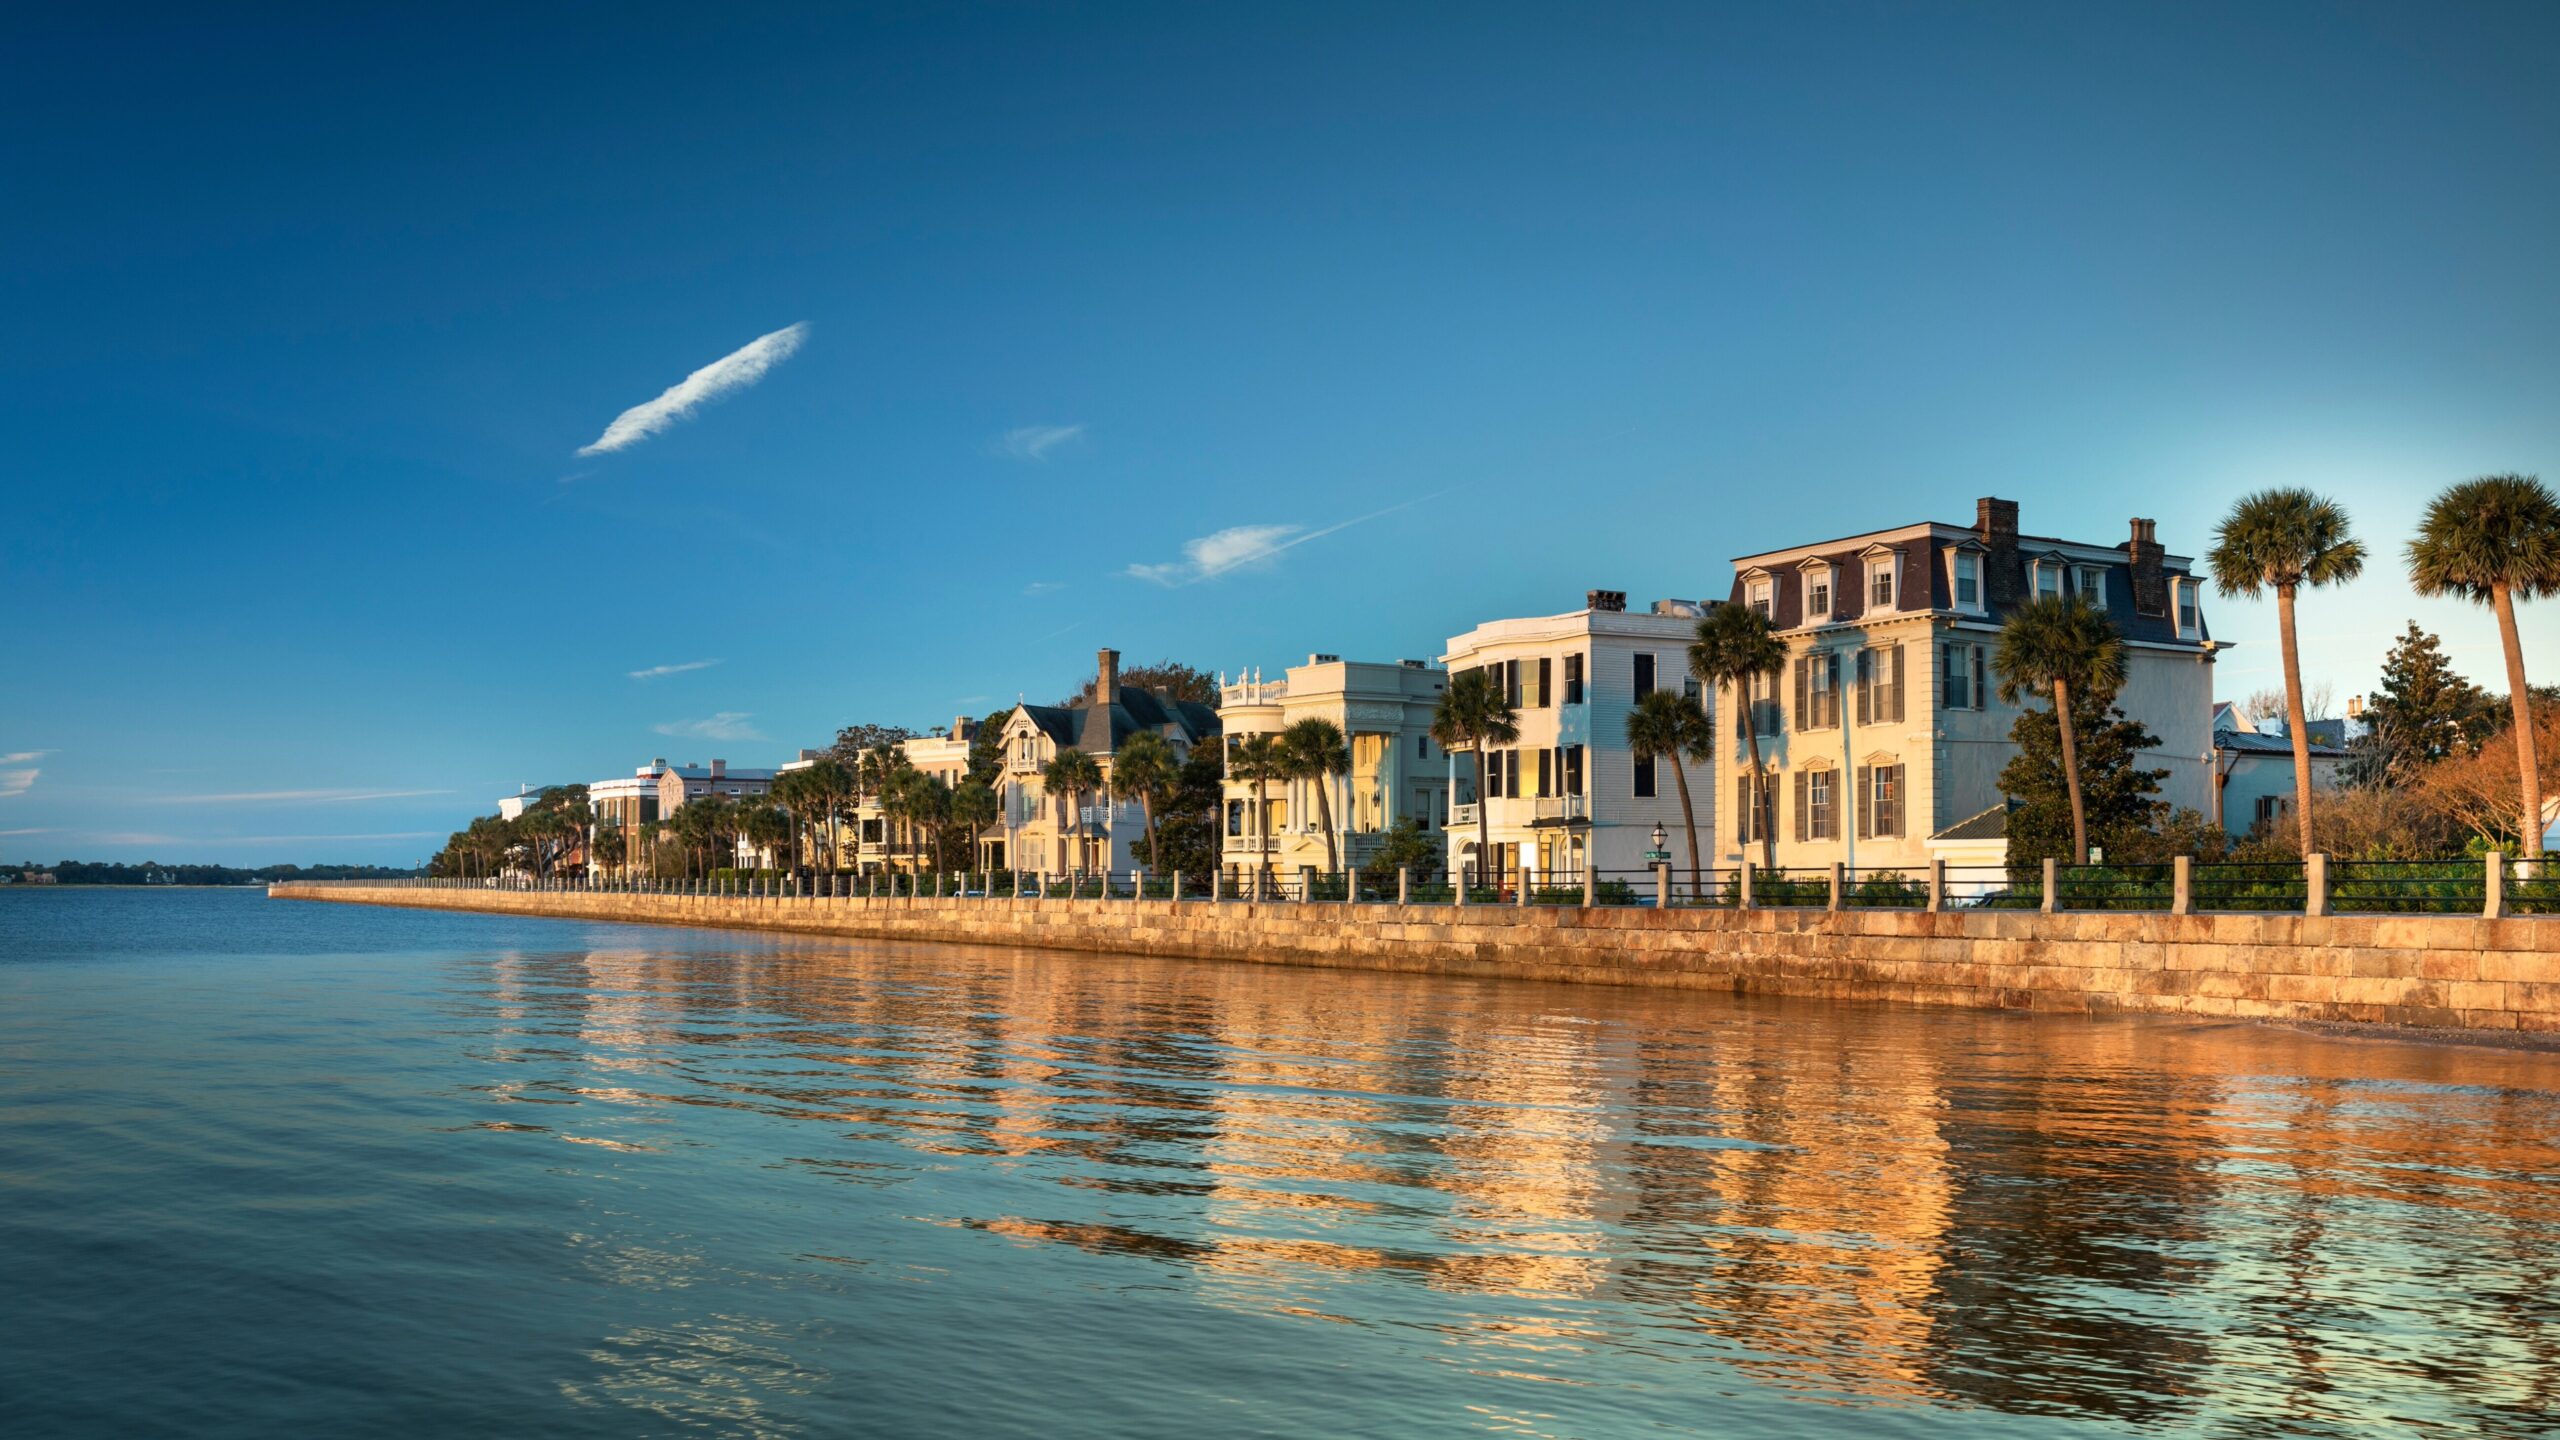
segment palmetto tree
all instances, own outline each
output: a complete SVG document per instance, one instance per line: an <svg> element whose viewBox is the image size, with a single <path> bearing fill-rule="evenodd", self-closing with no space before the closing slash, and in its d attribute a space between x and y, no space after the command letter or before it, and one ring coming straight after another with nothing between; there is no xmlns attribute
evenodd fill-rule
<svg viewBox="0 0 2560 1440"><path fill-rule="evenodd" d="M903 776L913 772L912 760L895 744L878 747L862 752L854 770L857 804L861 796L868 796L881 811L885 821L894 821L892 798ZM892 849L884 835L884 853Z"/></svg>
<svg viewBox="0 0 2560 1440"><path fill-rule="evenodd" d="M2544 825L2535 732L2514 602L2560 595L2560 499L2535 477L2507 474L2479 478L2450 487L2430 503L2417 536L2407 547L2413 583L2421 595L2454 594L2491 606L2498 620L2508 678L2519 769L2521 841L2525 859L2540 860Z"/></svg>
<svg viewBox="0 0 2560 1440"><path fill-rule="evenodd" d="M2287 695L2287 726L2294 762L2297 835L2300 852L2308 856L2313 845L2309 743L2296 641L2295 596L2302 585L2321 586L2352 580L2361 570L2365 549L2351 534L2345 509L2305 488L2275 488L2242 497L2216 530L2215 542L2207 558L2218 592L2226 596L2255 596L2263 589L2273 588L2277 600L2281 659Z"/></svg>
<svg viewBox="0 0 2560 1440"><path fill-rule="evenodd" d="M1752 809L1743 823L1759 831L1765 869L1775 869L1774 826L1765 822L1757 801L1762 787L1766 785L1752 696L1758 677L1777 674L1788 660L1785 643L1776 636L1770 618L1745 605L1729 601L1717 604L1699 622L1687 656L1692 675L1713 691L1733 687L1736 708L1747 737L1751 768L1748 790Z"/></svg>
<svg viewBox="0 0 2560 1440"><path fill-rule="evenodd" d="M1231 748L1228 759L1228 772L1231 777L1244 780L1254 787L1254 828L1257 844L1261 846L1258 867L1268 879L1270 867L1266 787L1270 781L1287 778L1287 755L1275 735L1266 732L1248 735Z"/></svg>
<svg viewBox="0 0 2560 1440"><path fill-rule="evenodd" d="M1668 760L1673 770L1687 837L1693 896L1702 893L1698 836L1690 790L1685 773L1687 762L1711 763L1714 747L1713 727L1699 703L1680 691L1657 689L1643 696L1627 716L1625 731L1630 750L1637 759Z"/></svg>
<svg viewBox="0 0 2560 1440"><path fill-rule="evenodd" d="M994 789L983 780L966 779L952 791L949 810L952 823L968 837L971 849L971 869L976 868L977 858L976 842L979 835L1000 817L1001 803Z"/></svg>
<svg viewBox="0 0 2560 1440"><path fill-rule="evenodd" d="M1115 755L1109 784L1115 797L1123 801L1136 800L1142 807L1147 837L1149 869L1160 869L1155 808L1160 799L1172 792L1179 780L1180 763L1170 742L1154 731L1139 731L1122 743Z"/></svg>
<svg viewBox="0 0 2560 1440"><path fill-rule="evenodd" d="M1513 744L1518 738L1517 712L1501 688L1484 669L1474 669L1455 675L1437 701L1430 731L1432 739L1446 751L1471 750L1477 779L1479 844L1477 863L1479 874L1486 873L1490 859L1489 816L1485 786L1487 744Z"/></svg>
<svg viewBox="0 0 2560 1440"><path fill-rule="evenodd" d="M761 863L766 855L778 852L793 841L795 826L790 813L777 806L766 804L742 808L744 812L740 819L741 836L757 851L758 869L767 868Z"/></svg>
<svg viewBox="0 0 2560 1440"><path fill-rule="evenodd" d="M851 769L832 757L821 759L805 770L794 773L803 776L810 819L822 825L827 869L841 869L841 823L851 816L858 793L858 783Z"/></svg>
<svg viewBox="0 0 2560 1440"><path fill-rule="evenodd" d="M1323 830L1327 855L1327 874L1339 873L1341 866L1330 803L1333 778L1348 773L1350 766L1349 748L1340 727L1324 717L1307 717L1289 725L1279 738L1288 777L1308 781L1317 795L1319 823Z"/></svg>
<svg viewBox="0 0 2560 1440"><path fill-rule="evenodd" d="M798 869L800 854L816 810L820 804L807 769L786 772L774 778L767 797L786 814L791 832L792 869Z"/></svg>
<svg viewBox="0 0 2560 1440"><path fill-rule="evenodd" d="M2072 819L2074 864L2086 864L2088 852L2086 819L2072 710L2075 694L2092 701L2113 694L2125 677L2125 654L2121 636L2103 609L2075 595L2036 598L2012 612L2003 626L1993 662L2003 703L2016 704L2029 691L2049 692L2057 718L2064 774Z"/></svg>
<svg viewBox="0 0 2560 1440"><path fill-rule="evenodd" d="M1064 797L1068 803L1068 812L1077 836L1077 871L1083 871L1090 857L1082 813L1082 797L1103 788L1103 776L1093 756L1079 749L1069 748L1060 751L1042 770L1043 787L1050 795Z"/></svg>

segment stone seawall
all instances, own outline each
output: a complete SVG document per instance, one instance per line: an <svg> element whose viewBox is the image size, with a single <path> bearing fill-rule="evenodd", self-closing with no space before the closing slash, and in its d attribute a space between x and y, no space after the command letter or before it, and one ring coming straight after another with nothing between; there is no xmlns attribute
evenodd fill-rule
<svg viewBox="0 0 2560 1440"><path fill-rule="evenodd" d="M2184 1015L2560 1032L2560 919L2199 914L1654 909L1226 903L1111 900L755 899L615 893L448 890L337 884L277 884L274 897L620 922L739 928L833 936L1030 947L1234 961L1699 989L1802 997L2089 1013L2127 1011Z"/></svg>

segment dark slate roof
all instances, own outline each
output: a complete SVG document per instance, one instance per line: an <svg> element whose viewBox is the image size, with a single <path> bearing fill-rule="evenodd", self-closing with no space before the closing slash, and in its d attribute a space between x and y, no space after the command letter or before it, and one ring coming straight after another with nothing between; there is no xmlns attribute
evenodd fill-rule
<svg viewBox="0 0 2560 1440"><path fill-rule="evenodd" d="M1072 747L1077 743L1079 710L1065 707L1026 704L1019 707L1059 747Z"/></svg>
<svg viewBox="0 0 2560 1440"><path fill-rule="evenodd" d="M2005 800L1933 834L1930 840L1961 841L2004 839L2009 806Z"/></svg>
<svg viewBox="0 0 2560 1440"><path fill-rule="evenodd" d="M1220 721L1215 707L1169 699L1154 692L1131 686L1120 686L1113 703L1104 707L1088 699L1071 706L1045 706L1025 704L1020 707L1059 748L1078 748L1096 756L1110 756L1130 736L1141 731L1161 732L1167 726L1175 727L1190 742L1197 743L1220 732Z"/></svg>
<svg viewBox="0 0 2560 1440"><path fill-rule="evenodd" d="M2288 737L2240 730L2218 730L2214 736L2216 748L2242 754L2291 756L2291 745ZM2307 749L2313 758L2343 758L2349 753L2346 749L2314 739Z"/></svg>
<svg viewBox="0 0 2560 1440"><path fill-rule="evenodd" d="M1900 552L1904 593L1896 596L1899 606L1884 616L1948 612L1954 608L1946 554L1980 538L1972 535L1945 537L1925 533L1896 543L1872 542L1863 535L1834 543L1839 547L1764 567L1773 580L1772 623L1782 632L1806 625L1803 566L1809 561L1826 561L1835 566L1831 624L1881 617L1869 615L1864 566L1865 552L1879 547ZM2115 555L2105 565L2101 589L2107 613L2127 640L2196 645L2210 639L2210 622L2200 613L2199 637L2189 640L2177 635L2174 594L2161 615L2144 615L2135 610L2130 553L2125 546L2095 547L2083 543L2020 535L2016 554L2021 568L2053 547L2067 545L2080 550L2113 548ZM2164 561L2161 572L2168 581L2194 578L2189 567ZM1729 598L1738 603L1746 600L1745 568L1738 565ZM1984 618L1999 622L2015 605L1987 604ZM2032 581L2023 572L2016 581L2021 603L2032 596ZM1989 589L1991 562L1986 555L1982 584ZM1926 606L1912 604L1926 594Z"/></svg>

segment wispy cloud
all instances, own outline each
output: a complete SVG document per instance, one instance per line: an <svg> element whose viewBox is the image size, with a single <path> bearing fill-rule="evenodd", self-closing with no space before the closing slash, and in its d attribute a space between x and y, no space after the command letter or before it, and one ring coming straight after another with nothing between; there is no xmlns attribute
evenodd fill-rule
<svg viewBox="0 0 2560 1440"><path fill-rule="evenodd" d="M455 793L449 789L368 790L349 789L306 789L204 794L185 794L160 797L164 803L185 804L324 803L349 803L446 795Z"/></svg>
<svg viewBox="0 0 2560 1440"><path fill-rule="evenodd" d="M1028 462L1043 462L1052 450L1082 437L1088 427L1082 423L1066 425L1031 425L1018 427L1005 433L994 444L994 453L1003 458Z"/></svg>
<svg viewBox="0 0 2560 1440"><path fill-rule="evenodd" d="M751 712L721 712L707 718L663 723L653 727L657 733L672 737L732 741L759 741L767 738L750 724Z"/></svg>
<svg viewBox="0 0 2560 1440"><path fill-rule="evenodd" d="M719 658L658 665L628 672L629 678L645 681L708 668L723 663Z"/></svg>
<svg viewBox="0 0 2560 1440"><path fill-rule="evenodd" d="M11 798L24 795L30 791L41 774L41 769L34 767L0 769L0 798Z"/></svg>
<svg viewBox="0 0 2560 1440"><path fill-rule="evenodd" d="M49 750L29 750L0 754L0 765L21 765L31 763L53 752Z"/></svg>
<svg viewBox="0 0 2560 1440"><path fill-rule="evenodd" d="M1170 587L1191 585L1242 569L1268 569L1283 552L1379 518L1437 499L1438 492L1312 530L1293 524L1237 525L1185 542L1181 560L1156 563L1132 563L1124 572L1127 576Z"/></svg>
<svg viewBox="0 0 2560 1440"><path fill-rule="evenodd" d="M56 833L54 829L47 827L0 829L0 837L20 837Z"/></svg>
<svg viewBox="0 0 2560 1440"><path fill-rule="evenodd" d="M1026 597L1035 597L1055 593L1066 588L1064 582L1040 580L1028 583L1022 589L1021 594Z"/></svg>
<svg viewBox="0 0 2560 1440"><path fill-rule="evenodd" d="M699 407L729 392L753 385L800 347L809 329L804 321L762 336L730 354L695 371L656 398L621 412L597 440L579 449L581 456L617 452L642 441L691 416Z"/></svg>

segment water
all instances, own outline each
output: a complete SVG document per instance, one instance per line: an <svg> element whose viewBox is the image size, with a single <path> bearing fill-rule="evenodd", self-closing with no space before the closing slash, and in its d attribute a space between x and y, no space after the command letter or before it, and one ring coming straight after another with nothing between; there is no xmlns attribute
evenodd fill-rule
<svg viewBox="0 0 2560 1440"><path fill-rule="evenodd" d="M2560 1394L2560 1057L2224 1027L1854 1007L1132 959L843 943L272 902L253 892L0 892L0 1434L49 1435L1723 1435L2365 1434L2386 1423L2497 1435L2550 1434Z"/></svg>

